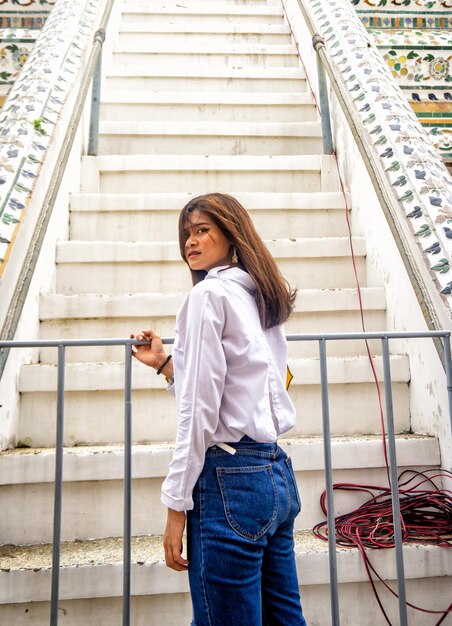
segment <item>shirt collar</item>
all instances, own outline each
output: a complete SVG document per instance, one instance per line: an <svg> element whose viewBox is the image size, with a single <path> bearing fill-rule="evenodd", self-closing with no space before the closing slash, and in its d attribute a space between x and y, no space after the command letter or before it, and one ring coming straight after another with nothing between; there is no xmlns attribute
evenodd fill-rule
<svg viewBox="0 0 452 626"><path fill-rule="evenodd" d="M239 267L226 265L227 266L218 266L210 269L206 276L206 279L215 278L230 280L236 282L249 291L253 292L256 290L254 282L250 275Z"/></svg>

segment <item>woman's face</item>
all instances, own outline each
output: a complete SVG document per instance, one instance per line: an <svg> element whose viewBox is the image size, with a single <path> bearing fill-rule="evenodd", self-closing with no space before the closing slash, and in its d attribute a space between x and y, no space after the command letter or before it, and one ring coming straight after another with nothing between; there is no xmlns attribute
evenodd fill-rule
<svg viewBox="0 0 452 626"><path fill-rule="evenodd" d="M231 243L219 228L213 222L208 215L196 209L191 212L184 228L187 239L185 245L185 256L191 270L203 270L208 271L214 267L229 264L231 255Z"/></svg>

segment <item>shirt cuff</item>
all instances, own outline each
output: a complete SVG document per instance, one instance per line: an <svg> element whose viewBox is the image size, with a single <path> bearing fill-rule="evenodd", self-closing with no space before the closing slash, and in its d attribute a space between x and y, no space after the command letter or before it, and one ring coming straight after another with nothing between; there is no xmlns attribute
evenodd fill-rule
<svg viewBox="0 0 452 626"><path fill-rule="evenodd" d="M169 382L166 388L166 390L172 394L174 397L176 388L175 385L174 377L172 377Z"/></svg>
<svg viewBox="0 0 452 626"><path fill-rule="evenodd" d="M177 511L185 511L192 510L194 507L193 498L190 496L184 499L178 498L174 498L166 493L165 494L162 490L161 495L161 502L167 507Z"/></svg>

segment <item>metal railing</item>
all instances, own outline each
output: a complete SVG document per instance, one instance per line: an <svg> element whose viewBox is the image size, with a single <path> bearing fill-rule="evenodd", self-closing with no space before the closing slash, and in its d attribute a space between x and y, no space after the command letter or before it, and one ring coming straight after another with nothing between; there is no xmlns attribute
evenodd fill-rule
<svg viewBox="0 0 452 626"><path fill-rule="evenodd" d="M382 344L383 368L383 378L386 404L387 440L389 455L389 474L392 500L400 626L407 626L407 615L397 470L393 405L392 400L389 339L409 339L436 338L442 341L444 347L446 380L448 395L450 425L452 431L452 371L450 337L450 331L426 331L422 332L377 332L310 334L287 334L287 341L317 341L319 346L324 455L327 504L328 545L332 626L340 626L333 486L328 386L327 341L380 339ZM59 597L63 464L65 375L65 352L67 347L110 346L125 345L124 396L124 515L123 538L123 626L130 626L131 567L132 465L132 346L147 344L133 339L68 339L64 340L0 341L0 348L33 348L54 347L58 348L55 474L53 543L50 626L57 626ZM173 338L162 338L164 344L173 344Z"/></svg>

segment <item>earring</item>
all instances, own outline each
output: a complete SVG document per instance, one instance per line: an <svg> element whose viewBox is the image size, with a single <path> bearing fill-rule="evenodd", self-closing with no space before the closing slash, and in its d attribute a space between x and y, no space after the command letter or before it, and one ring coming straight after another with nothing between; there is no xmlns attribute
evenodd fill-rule
<svg viewBox="0 0 452 626"><path fill-rule="evenodd" d="M233 247L233 251L231 261L233 264L237 264L238 262L238 257L236 251L235 244Z"/></svg>

